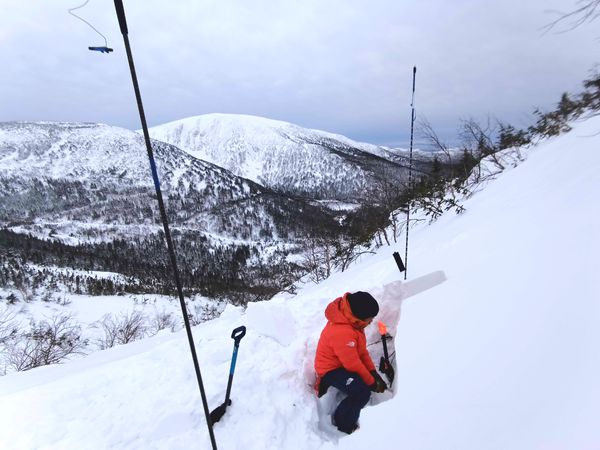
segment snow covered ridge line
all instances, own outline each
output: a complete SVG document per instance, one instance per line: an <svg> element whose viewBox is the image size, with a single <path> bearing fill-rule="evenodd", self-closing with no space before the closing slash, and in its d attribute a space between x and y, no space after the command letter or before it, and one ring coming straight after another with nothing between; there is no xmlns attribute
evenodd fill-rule
<svg viewBox="0 0 600 450"><path fill-rule="evenodd" d="M269 129L290 133L290 136L309 135L336 140L357 147L363 147L370 150L375 154L380 150L392 150L389 148L366 143L360 143L342 135L317 129L304 128L294 124L284 121L257 116L241 114L209 113L208 114L193 116L169 122L153 127L152 130L157 131L162 128L170 128L178 126L185 127L193 127L205 122L216 121L224 123L223 127L228 127L229 129L244 128L255 131L255 136L262 132L268 133ZM140 134L143 130L135 130Z"/></svg>
<svg viewBox="0 0 600 450"><path fill-rule="evenodd" d="M252 116L225 114L209 114L184 119L151 128L150 135L157 140L172 144L198 158L212 162L231 171L236 174L286 194L301 195L309 198L348 201L363 199L364 195L375 182L378 174L385 173L388 178L404 184L408 177L408 154L369 144L356 142L343 136L316 130L306 129L289 123ZM431 170L432 158L415 152L415 169L427 172Z"/></svg>
<svg viewBox="0 0 600 450"><path fill-rule="evenodd" d="M9 224L23 224L18 230L37 228L36 236L59 235L70 243L102 241L109 226L112 239L146 236L145 229L156 224L158 214L142 137L131 131L101 125L63 128L57 124L47 125L30 124L2 125L3 136L0 151L0 221ZM175 230L197 230L193 241L202 241L206 235L219 236L242 247L252 242L279 240L287 244L295 244L313 231L311 220L318 218L321 225L335 227L331 212L272 191L214 165L200 160L171 145L155 141L154 148L171 224ZM70 230L69 224L84 224ZM297 214L302 208L306 214Z"/></svg>

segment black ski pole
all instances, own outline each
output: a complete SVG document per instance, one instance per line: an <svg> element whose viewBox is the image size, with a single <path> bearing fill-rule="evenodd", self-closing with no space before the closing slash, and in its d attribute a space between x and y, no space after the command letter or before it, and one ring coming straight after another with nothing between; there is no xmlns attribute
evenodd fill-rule
<svg viewBox="0 0 600 450"><path fill-rule="evenodd" d="M227 406L231 405L230 395L237 357L240 341L246 335L246 330L245 326L241 326L233 330L231 337L234 339L234 348L231 362L226 394L224 403L217 407L210 414L212 424L218 422L226 412Z"/></svg>
<svg viewBox="0 0 600 450"><path fill-rule="evenodd" d="M216 450L217 448L209 413L207 400L203 384L199 365L188 315L183 294L174 248L172 241L167 217L154 158L138 83L133 59L128 36L128 31L124 9L122 0L114 0L115 7L121 32L123 36L126 51L134 89L141 122L147 151L156 192L171 264L175 280L186 330L195 371L201 396L212 448Z"/></svg>
<svg viewBox="0 0 600 450"><path fill-rule="evenodd" d="M411 106L412 110L411 115L411 133L410 142L409 165L408 201L407 209L406 232L405 255L405 262L404 279L407 280L408 254L409 233L410 217L410 211L412 200L413 191L412 186L412 172L413 150L413 135L415 116L414 100L416 77L416 66L413 66L413 72L412 93Z"/></svg>

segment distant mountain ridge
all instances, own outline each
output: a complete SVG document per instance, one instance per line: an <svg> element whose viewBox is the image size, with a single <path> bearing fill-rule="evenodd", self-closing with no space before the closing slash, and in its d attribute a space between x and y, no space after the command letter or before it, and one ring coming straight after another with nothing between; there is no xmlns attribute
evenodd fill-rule
<svg viewBox="0 0 600 450"><path fill-rule="evenodd" d="M254 116L227 114L207 114L188 118L153 127L149 131L152 138L174 145L194 156L225 168L238 175L284 193L319 199L351 200L365 199L365 194L382 174L405 184L408 178L408 152L357 142L340 135L300 127L290 123ZM420 153L415 158L415 169L427 171L433 159Z"/></svg>
<svg viewBox="0 0 600 450"><path fill-rule="evenodd" d="M125 275L124 283L99 286L97 280L70 279L68 289L78 293L86 285L89 293L148 292L172 293L173 287L145 145L142 136L132 131L101 124L0 122L0 263L12 283L21 283L25 272L29 273L30 281L47 277L43 267L50 265L88 271L116 272ZM296 262L306 240L323 233L338 234L339 225L332 210L295 198L291 198L193 156L170 144L154 140L152 144L180 269L180 276L187 290L240 302L267 298L304 275ZM27 272L30 263L35 265L34 273Z"/></svg>
<svg viewBox="0 0 600 450"><path fill-rule="evenodd" d="M0 221L9 222L27 221L64 223L65 220L115 225L120 224L157 224L156 201L149 198L155 196L143 138L135 132L112 126L96 124L15 122L0 124ZM244 239L258 239L261 232L278 235L301 229L302 218L297 217L297 207L288 199L249 180L241 178L222 168L196 158L172 145L154 141L153 146L169 215L173 224ZM294 217L289 226L278 223L281 217Z"/></svg>
<svg viewBox="0 0 600 450"><path fill-rule="evenodd" d="M242 302L267 298L300 278L311 265L304 265L306 252L327 237L342 249L344 245L363 238L386 216L375 212L375 208L386 208L384 196L373 197L382 180L400 191L406 183L407 169L400 161L383 158L387 149L354 142L343 137L256 117L211 115L202 119L186 119L175 134L179 143L200 142L200 149L212 151L209 155L182 149L177 145L153 139L152 144L172 233L175 241L182 279L190 290L210 296L222 296ZM15 283L29 262L40 268L48 264L75 269L123 273L129 284L107 288L101 292L172 292L157 204L143 137L137 132L102 124L37 122L0 122L0 265L8 265ZM416 170L427 170L430 160L416 160ZM348 209L336 209L336 201L347 202Z"/></svg>

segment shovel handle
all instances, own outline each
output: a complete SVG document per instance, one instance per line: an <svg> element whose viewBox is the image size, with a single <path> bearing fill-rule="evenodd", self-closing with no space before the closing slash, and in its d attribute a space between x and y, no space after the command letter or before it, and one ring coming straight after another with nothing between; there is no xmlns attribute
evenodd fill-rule
<svg viewBox="0 0 600 450"><path fill-rule="evenodd" d="M231 338L235 340L235 345L237 346L246 333L246 328L245 326L241 326L239 327L234 329L232 333Z"/></svg>

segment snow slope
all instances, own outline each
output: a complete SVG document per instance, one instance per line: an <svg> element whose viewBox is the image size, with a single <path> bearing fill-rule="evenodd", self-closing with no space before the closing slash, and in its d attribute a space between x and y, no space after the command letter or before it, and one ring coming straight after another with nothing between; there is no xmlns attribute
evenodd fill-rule
<svg viewBox="0 0 600 450"><path fill-rule="evenodd" d="M600 189L600 116L575 125L571 133L540 144L521 165L505 172L465 203L466 212L460 216L446 215L430 226L421 225L410 235L409 276L413 278L443 268L449 281L404 302L400 323L396 323L399 302L393 291L382 287L400 278L390 253L400 248L385 247L319 285L306 285L296 296L280 295L271 301L249 305L246 311L229 305L220 318L196 327L194 332L210 409L222 403L232 347L231 330L242 324L248 327L248 335L242 340L232 392L233 404L214 430L220 449L332 449L396 448L411 449L520 449L591 450L600 448L600 288L597 282L600 212L596 197ZM165 335L102 352L59 366L45 367L0 378L0 449L160 449L211 448L184 333ZM361 430L350 436L341 435L328 424L326 414L334 401L335 391L318 401L311 391L313 350L324 322L323 311L328 302L343 291L369 290L380 300L383 316L396 339L397 375L394 394L375 395L361 417ZM368 342L375 340L376 329L367 329Z"/></svg>

